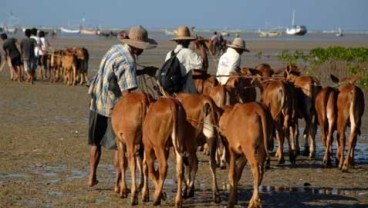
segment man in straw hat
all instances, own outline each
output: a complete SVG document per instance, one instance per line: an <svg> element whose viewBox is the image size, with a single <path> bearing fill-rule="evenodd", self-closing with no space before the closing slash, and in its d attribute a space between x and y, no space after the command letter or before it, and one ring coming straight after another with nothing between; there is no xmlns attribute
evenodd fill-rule
<svg viewBox="0 0 368 208"><path fill-rule="evenodd" d="M181 72L184 79L182 83L182 90L179 92L193 93L197 93L193 80L192 75L192 70L198 69L199 70L207 70L208 66L208 60L206 51L204 46L202 42L196 37L191 36L190 32L187 26L179 26L177 30L176 37L170 40L177 42L177 47L173 50L167 53L165 60L166 62L170 58L173 51L176 55L181 64ZM188 47L193 40L199 51L199 55L194 51Z"/></svg>
<svg viewBox="0 0 368 208"><path fill-rule="evenodd" d="M244 40L239 37L238 37L233 40L231 44L227 44L228 47L225 53L220 57L218 65L217 74L216 72L217 79L222 85L226 84L229 78L229 75L239 72L240 68L241 60L241 56L244 51L249 52L250 51L246 48L246 44Z"/></svg>
<svg viewBox="0 0 368 208"><path fill-rule="evenodd" d="M88 93L91 95L89 123L88 144L91 146L89 159L90 171L88 185L93 186L98 183L96 174L96 170L101 156L101 145L106 148L115 150L114 165L115 165L117 181L120 174L118 166L118 154L115 142L115 136L111 124L111 114L114 107L120 97L125 95L138 87L136 73L136 58L146 49L150 49L156 47L156 42L148 37L146 29L141 26L135 26L130 29L127 36L117 36L121 43L112 46L103 57L97 74L92 78ZM114 191L118 191L116 188L118 187L116 183Z"/></svg>

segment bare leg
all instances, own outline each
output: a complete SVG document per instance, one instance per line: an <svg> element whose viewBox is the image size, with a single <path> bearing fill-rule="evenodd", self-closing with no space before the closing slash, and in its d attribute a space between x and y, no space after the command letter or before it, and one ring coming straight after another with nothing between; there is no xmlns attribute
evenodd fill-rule
<svg viewBox="0 0 368 208"><path fill-rule="evenodd" d="M96 146L97 145L92 145L90 149L89 163L90 167L90 173L88 182L88 186L92 187L93 186L97 184L98 182L96 174L96 171L100 160L101 154L101 147L100 145Z"/></svg>

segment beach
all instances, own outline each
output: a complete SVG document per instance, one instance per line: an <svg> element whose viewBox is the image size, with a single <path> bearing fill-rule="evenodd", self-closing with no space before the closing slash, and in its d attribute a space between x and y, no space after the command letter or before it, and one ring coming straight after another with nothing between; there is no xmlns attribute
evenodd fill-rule
<svg viewBox="0 0 368 208"><path fill-rule="evenodd" d="M88 162L89 148L87 142L89 103L89 97L86 86L67 86L62 83L51 83L45 80L36 81L34 85L10 81L7 66L0 74L0 207L128 207L130 199L122 199L113 191L114 183L113 152L103 148L101 161L97 171L99 183L93 187L87 187L89 168ZM368 207L368 117L366 112L363 116L362 132L358 139L356 151L357 162L355 168L345 174L336 168L323 168L321 135L318 129L316 138L317 144L317 154L316 159L311 160L303 156L298 157L294 167L288 161L283 165L277 165L276 159L272 157L270 170L266 171L261 188L261 197L264 207ZM368 41L361 39L334 39L330 41L324 39L307 41L302 39L287 40L283 39L253 39L244 37L251 52L241 55L244 66L255 66L260 63L268 63L275 68L283 67L284 63L277 59L282 50L299 50L307 52L313 48L334 46L353 47L368 47ZM194 198L184 200L184 207L226 207L228 196L228 171L217 169L219 186L222 200L220 204L214 204L211 199L211 178L208 157L198 152L200 162L195 184L196 190ZM54 50L72 47L86 47L90 52L89 73L90 78L97 72L101 58L111 45L120 43L116 38L71 36L48 38ZM139 65L161 67L168 51L175 47L175 43L168 39L159 41L158 48L145 51L138 59ZM238 207L247 206L252 194L252 178L250 170L247 166L240 181L238 196ZM160 205L166 207L174 206L174 199L176 191L174 162L170 156L169 172L163 189L169 198ZM209 73L214 74L216 70L216 58L210 56ZM139 193L139 207L151 207L153 202L142 203ZM150 194L154 192L150 181ZM365 91L365 103L367 103L367 95ZM130 172L128 171L128 185ZM258 57L260 51L262 56Z"/></svg>

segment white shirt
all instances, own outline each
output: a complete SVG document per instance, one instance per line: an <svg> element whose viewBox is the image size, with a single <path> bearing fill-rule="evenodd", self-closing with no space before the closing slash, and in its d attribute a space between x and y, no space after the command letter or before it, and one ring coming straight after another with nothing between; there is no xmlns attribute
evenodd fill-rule
<svg viewBox="0 0 368 208"><path fill-rule="evenodd" d="M45 37L41 37L39 38L40 40L40 46L41 50L39 50L39 54L42 55L48 54L47 53L47 49L48 51L49 44L46 38Z"/></svg>
<svg viewBox="0 0 368 208"><path fill-rule="evenodd" d="M183 48L183 46L179 44L174 50L175 54L176 52L178 54L176 55L178 59L181 63L182 64L181 68L182 76L184 76L189 72L194 69L202 69L202 58L197 53L192 50L188 48ZM171 52L173 51L171 51L167 53L165 60L165 63L171 56Z"/></svg>
<svg viewBox="0 0 368 208"><path fill-rule="evenodd" d="M31 35L30 39L31 38L35 39L36 43L36 45L34 49L35 57L39 57L41 55L40 52L40 43L41 45L40 40L40 38L36 36Z"/></svg>
<svg viewBox="0 0 368 208"><path fill-rule="evenodd" d="M224 54L220 57L218 65L217 74L216 72L217 80L223 85L225 85L227 82L229 78L228 76L221 77L221 75L229 75L232 73L236 72L237 69L240 68L241 58L239 53L234 49L229 47Z"/></svg>

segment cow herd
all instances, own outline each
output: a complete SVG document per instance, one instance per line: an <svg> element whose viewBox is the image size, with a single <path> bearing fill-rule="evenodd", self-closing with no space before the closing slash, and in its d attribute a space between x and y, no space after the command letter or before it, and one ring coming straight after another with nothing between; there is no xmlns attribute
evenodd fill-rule
<svg viewBox="0 0 368 208"><path fill-rule="evenodd" d="M68 85L76 85L78 81L80 85L82 85L88 82L88 76L87 78L88 68L89 54L87 49L83 47L75 47L71 48L56 50L49 54L48 59L49 66L48 66L50 73L50 82L55 82L62 81Z"/></svg>
<svg viewBox="0 0 368 208"><path fill-rule="evenodd" d="M299 144L299 127L298 120L302 119L305 123L303 135L304 141L304 154L314 159L316 152L316 133L318 124L321 131L324 150L323 163L325 167L332 166L332 146L334 130L337 131L337 149L335 160L338 167L344 171L354 167L354 151L360 129L362 115L364 111L364 92L354 83L360 78L357 76L341 79L331 75L331 79L336 82L336 86L322 86L316 77L304 75L295 67L291 66L281 70L274 70L267 64L262 64L254 68L244 68L237 75L231 75L226 85L219 85L215 77L197 70L193 76L199 94L191 94L179 93L173 96L165 96L155 99L149 94L142 92L134 92L120 99L115 107L111 117L119 154L119 161L122 175L115 184L115 190L123 199L129 195L125 177L126 167L129 166L131 173L131 185L130 192L132 205L138 205L138 190L142 191L142 201L147 202L150 198L148 182L149 177L154 185L153 204L158 206L164 197L163 188L169 165L168 160L170 150L175 158L177 190L175 205L180 207L183 203L183 198L194 197L194 186L198 165L197 150L206 149L210 155L209 162L212 178L212 197L214 202L219 203L221 199L217 183L216 168L222 163L228 164L230 191L228 206L233 207L237 202L237 185L245 165L249 164L253 177L253 194L248 207L263 207L258 191L266 168L270 168L270 152L274 146L278 146L275 153L278 164L285 164L283 142L287 141L289 161L293 164L297 164L297 157L300 153ZM350 126L347 155L344 154L346 140L345 129ZM141 170L141 181L137 187L136 169Z"/></svg>

